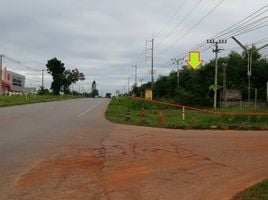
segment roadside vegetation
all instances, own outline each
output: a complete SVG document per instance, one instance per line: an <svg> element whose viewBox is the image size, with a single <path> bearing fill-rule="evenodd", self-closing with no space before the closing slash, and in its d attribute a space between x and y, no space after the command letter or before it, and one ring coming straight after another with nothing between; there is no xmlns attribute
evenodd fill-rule
<svg viewBox="0 0 268 200"><path fill-rule="evenodd" d="M232 200L267 200L268 198L268 180L266 180L259 183L254 186L253 186L242 192L233 197Z"/></svg>
<svg viewBox="0 0 268 200"><path fill-rule="evenodd" d="M218 99L224 100L219 97L225 87L224 81L226 76L226 90L236 90L241 92L242 98L241 100L247 101L248 97L247 54L243 53L232 52L227 56L218 59L218 86L214 85L215 60L212 60L206 63L196 71L194 71L187 66L183 66L180 70L179 75L179 83L178 85L177 71L172 71L168 74L159 76L154 83L153 94L154 99L161 99L164 101L170 101L191 106L200 107L212 107L213 103L214 90L218 90ZM253 69L251 79L251 101L254 101L256 97L258 102L267 102L266 86L268 74L268 60L255 50L257 49L253 46L251 50L253 52L252 59L252 67ZM134 84L131 93L125 95L129 95L133 94L138 97L144 97L145 90L151 88L151 81L138 86ZM257 94L255 97L255 89L257 89Z"/></svg>
<svg viewBox="0 0 268 200"><path fill-rule="evenodd" d="M120 97L118 98L113 98L110 104L106 113L106 118L113 122L126 124L147 126L154 127L172 128L187 129L211 129L209 128L221 129L258 130L268 130L268 115L217 115L209 113L203 113L196 111L185 109L185 121L183 121L182 116L182 109L150 102L146 101L140 101L126 97ZM161 114L163 117L163 123L159 126L159 119L161 122ZM142 109L144 108L144 117L142 117ZM225 111L229 111L226 108Z"/></svg>
<svg viewBox="0 0 268 200"><path fill-rule="evenodd" d="M65 96L53 95L49 94L45 95L36 95L28 94L26 99L26 95L18 96L0 96L0 107L12 106L17 105L29 104L36 103L44 102L57 101L66 100L70 99L81 98L81 96L63 95Z"/></svg>

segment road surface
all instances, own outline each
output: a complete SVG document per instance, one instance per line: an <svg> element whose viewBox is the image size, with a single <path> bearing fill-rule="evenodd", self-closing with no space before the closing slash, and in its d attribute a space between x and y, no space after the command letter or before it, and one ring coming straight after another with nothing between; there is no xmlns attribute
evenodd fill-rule
<svg viewBox="0 0 268 200"><path fill-rule="evenodd" d="M257 182L268 177L268 132L240 131L218 131L206 130L202 131L170 130L112 124L105 119L104 114L109 101L105 99L80 99L60 102L52 102L4 108L0 108L0 199L22 200L35 199L41 200L48 199L56 200L61 199L72 200L105 199L151 199L214 200L229 199L236 193Z"/></svg>

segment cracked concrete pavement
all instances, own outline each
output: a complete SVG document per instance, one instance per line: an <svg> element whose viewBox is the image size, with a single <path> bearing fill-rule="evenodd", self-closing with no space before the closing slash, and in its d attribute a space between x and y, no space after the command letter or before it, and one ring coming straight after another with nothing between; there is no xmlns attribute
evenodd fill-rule
<svg viewBox="0 0 268 200"><path fill-rule="evenodd" d="M230 199L234 194L259 181L268 177L268 132L244 131L188 130L173 130L149 128L114 124L105 120L104 113L109 101L97 99L84 99L63 102L59 102L0 109L1 115L12 119L13 127L1 123L0 144L1 159L0 166L0 199L26 199L105 199L170 199L201 200Z"/></svg>

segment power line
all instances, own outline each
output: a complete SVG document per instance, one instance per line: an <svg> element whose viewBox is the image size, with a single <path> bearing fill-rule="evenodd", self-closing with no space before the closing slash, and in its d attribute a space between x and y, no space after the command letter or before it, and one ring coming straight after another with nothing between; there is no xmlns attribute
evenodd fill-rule
<svg viewBox="0 0 268 200"><path fill-rule="evenodd" d="M176 44L177 42L181 40L185 37L196 27L203 21L215 10L226 0L221 0L220 2L215 5L217 6L215 6L205 15L195 24L189 29L180 37L174 42L162 51L161 51L159 55L160 55Z"/></svg>
<svg viewBox="0 0 268 200"><path fill-rule="evenodd" d="M228 37L232 36L233 33L240 34L244 34L267 26L263 20L267 18L266 17L260 18L259 17L266 13L268 9L265 9L268 7L268 3L262 7L248 16L239 21L217 34L213 36L216 39L225 36L223 39L227 39ZM189 50L179 55L179 57L184 57L188 54L190 50L203 50L204 52L210 49L212 46L207 44L205 41L203 41ZM182 38L179 38L165 50L165 51L172 46L179 40ZM193 26L190 30L195 28L198 24L202 22L202 18L198 23ZM264 38L257 42L264 42L266 38ZM166 66L166 64L162 65L157 68L161 68ZM184 33L185 37L189 31L189 29L186 33ZM217 8L214 7L211 12ZM220 4L224 1L222 1L218 3ZM163 53L161 51L160 55ZM216 5L216 7L218 6L220 5ZM205 18L205 17L206 16L202 17ZM208 15L210 14L209 12Z"/></svg>
<svg viewBox="0 0 268 200"><path fill-rule="evenodd" d="M242 32L235 35L233 36L237 36L247 33L260 29L268 26L268 22L267 24L260 26L259 25L255 26L252 28L246 30Z"/></svg>
<svg viewBox="0 0 268 200"><path fill-rule="evenodd" d="M155 38L157 38L165 29L170 22L175 18L179 11L180 11L187 1L188 0L184 0L176 10L174 14L170 16L166 23L165 24L160 30L156 35L155 33Z"/></svg>
<svg viewBox="0 0 268 200"><path fill-rule="evenodd" d="M237 25L238 27L245 23L245 21L247 22L249 18L253 17L253 18L259 16L261 14L265 13L267 10L267 9L263 12L262 12L261 11L265 9L267 6L268 8L268 4L265 5L256 11L252 13L248 16L239 21L227 28L217 34L214 35L210 38L214 38L217 39L227 34L227 33L231 33L229 31L234 29ZM180 57L185 55L185 53L187 53L192 50L197 50L207 45L206 41L204 41L200 43L199 44L192 48L180 55L178 56ZM261 12L258 16L254 16L259 13L260 11Z"/></svg>
<svg viewBox="0 0 268 200"><path fill-rule="evenodd" d="M40 72L42 70L38 70L23 64L21 62L14 59L8 56L4 55L2 56L10 61L14 62L23 67L29 70L37 72Z"/></svg>
<svg viewBox="0 0 268 200"><path fill-rule="evenodd" d="M156 46L157 47L163 42L167 40L167 39L172 33L176 31L179 26L190 16L201 3L203 0L199 0L190 10L185 16L174 28L175 29L173 29L169 32L164 40L157 43Z"/></svg>
<svg viewBox="0 0 268 200"><path fill-rule="evenodd" d="M241 33L249 31L248 32L255 30L255 27L257 27L266 22L268 21L262 21L267 18L268 18L268 16L266 16L260 19L258 19L254 21L252 21L253 19L248 20L253 22L251 22L245 25L244 26L240 25L235 28L232 29L225 33L220 35L220 36L215 37L218 38L225 36L224 39L229 39L230 37L235 35L235 34L239 35Z"/></svg>
<svg viewBox="0 0 268 200"><path fill-rule="evenodd" d="M179 25L183 23L195 9L203 0L199 0L197 3L197 5L196 3L192 9L191 7L190 13L189 11L186 15L172 31L167 34L170 35L171 35L173 31L174 32L179 26ZM168 20L165 26L167 26L168 23L174 18L184 5L186 2L186 0L184 0L177 10L176 11ZM165 28L164 26L156 35L156 38ZM160 42L156 45L155 46L155 47L159 45L162 42Z"/></svg>
<svg viewBox="0 0 268 200"><path fill-rule="evenodd" d="M268 39L268 37L265 37L255 42L257 44L259 44L267 41Z"/></svg>
<svg viewBox="0 0 268 200"><path fill-rule="evenodd" d="M263 12L257 15L258 16L253 16L255 15L267 7L268 7L268 4L266 4L266 5L262 7L248 16L237 22L224 30L217 34L211 37L216 39L221 37L231 32L230 31L230 30L234 30L235 28L236 26L236 28L244 24L249 21L248 19L252 17L255 18L259 16L260 15L261 15L267 11L267 9Z"/></svg>
<svg viewBox="0 0 268 200"><path fill-rule="evenodd" d="M161 68L156 69L159 71L162 71L167 69L171 66L173 66L173 63L169 63L171 64L168 64L164 66Z"/></svg>

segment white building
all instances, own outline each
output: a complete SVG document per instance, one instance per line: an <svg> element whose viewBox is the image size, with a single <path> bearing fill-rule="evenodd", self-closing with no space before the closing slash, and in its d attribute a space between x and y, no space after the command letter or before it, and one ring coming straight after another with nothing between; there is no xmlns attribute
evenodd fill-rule
<svg viewBox="0 0 268 200"><path fill-rule="evenodd" d="M0 90L0 94L4 94L10 92L23 92L25 89L25 76L19 74L11 71L8 71L7 68L4 68L2 71L2 78Z"/></svg>

